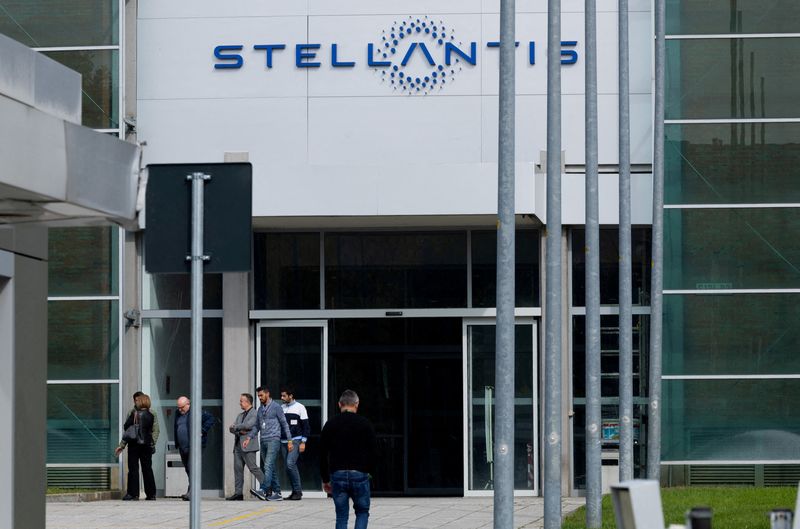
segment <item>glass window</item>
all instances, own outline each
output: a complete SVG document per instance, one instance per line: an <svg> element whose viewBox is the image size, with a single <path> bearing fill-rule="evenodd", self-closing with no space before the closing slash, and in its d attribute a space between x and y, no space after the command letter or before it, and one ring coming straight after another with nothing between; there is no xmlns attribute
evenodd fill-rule
<svg viewBox="0 0 800 529"><path fill-rule="evenodd" d="M325 233L325 257L326 309L399 308L445 308L466 307L467 273L466 232L414 232L410 233L388 232L368 233Z"/></svg>
<svg viewBox="0 0 800 529"><path fill-rule="evenodd" d="M637 305L649 305L651 262L651 227L639 228L634 227L631 232L632 270L632 304ZM600 229L600 290L601 304L619 304L619 232L616 228ZM572 306L585 306L585 229L576 227L572 232Z"/></svg>
<svg viewBox="0 0 800 529"><path fill-rule="evenodd" d="M121 435L118 413L118 384L49 384L47 390L47 463L117 463L113 453Z"/></svg>
<svg viewBox="0 0 800 529"><path fill-rule="evenodd" d="M667 41L666 119L759 118L800 117L800 99L796 95L796 87L800 82L800 38L749 38L745 39L699 39ZM749 133L745 139L750 140Z"/></svg>
<svg viewBox="0 0 800 529"><path fill-rule="evenodd" d="M119 44L118 29L118 0L4 0L0 6L0 32L30 47L94 46Z"/></svg>
<svg viewBox="0 0 800 529"><path fill-rule="evenodd" d="M115 50L86 50L82 51L69 51L47 52L45 54L82 75L82 125L87 127L101 129L118 128L119 124L118 112L119 108L119 73L118 60L119 52Z"/></svg>
<svg viewBox="0 0 800 529"><path fill-rule="evenodd" d="M293 309L320 309L320 233L255 233L254 238L254 293L255 309L260 310Z"/></svg>
<svg viewBox="0 0 800 529"><path fill-rule="evenodd" d="M664 289L800 288L800 250L795 237L800 227L800 208L743 209L668 209L664 210L665 232L665 246L672 249L667 254L664 264L665 275Z"/></svg>
<svg viewBox="0 0 800 529"><path fill-rule="evenodd" d="M663 305L664 375L743 374L800 374L800 325L800 297L796 294L751 294L719 295L706 294L681 296L665 295Z"/></svg>
<svg viewBox="0 0 800 529"><path fill-rule="evenodd" d="M173 441L177 397L191 394L191 318L172 319L145 319L143 329L143 355L149 356L150 368L150 392L152 408L156 411L161 433L157 446L157 454L165 454L167 441ZM203 325L203 408L216 418L215 426L208 433L208 443L204 451L202 485L204 489L223 489L222 474L223 435L230 435L221 427L225 424L222 415L222 320L218 318L204 318ZM164 456L152 459L157 488L164 488ZM125 400L125 410L130 401ZM245 391L249 388L242 388L236 391Z"/></svg>
<svg viewBox="0 0 800 529"><path fill-rule="evenodd" d="M119 371L118 362L119 338L119 305L117 301L49 301L48 306L48 380L99 379L117 379Z"/></svg>
<svg viewBox="0 0 800 529"><path fill-rule="evenodd" d="M665 126L666 139L665 152L665 203L673 204L800 203L800 123L741 123L737 124L669 124Z"/></svg>
<svg viewBox="0 0 800 529"><path fill-rule="evenodd" d="M48 249L49 257L48 270L49 278L48 287L50 296L85 296L118 295L118 245L119 229L109 227L76 227L74 228L50 228L48 234Z"/></svg>
<svg viewBox="0 0 800 529"><path fill-rule="evenodd" d="M663 398L662 461L729 461L800 460L800 428L797 421L797 411L800 406L800 379L769 379L765 380L663 380Z"/></svg>
<svg viewBox="0 0 800 529"><path fill-rule="evenodd" d="M495 229L486 231L472 231L471 236L472 274L472 287L473 307L496 307L497 245L497 233ZM538 230L516 230L515 241L515 260L516 264L515 277L515 302L517 307L528 307L539 306L540 302L539 293L539 258L540 244Z"/></svg>
<svg viewBox="0 0 800 529"><path fill-rule="evenodd" d="M492 435L494 419L495 361L495 325L470 325L467 329L469 370L470 428L469 489L474 490L489 490L493 489ZM532 325L528 324L516 324L515 329L515 404L514 489L519 490L529 490L535 488L534 419L534 395L535 387Z"/></svg>
<svg viewBox="0 0 800 529"><path fill-rule="evenodd" d="M716 34L749 33L796 33L800 27L800 3L794 0L666 0L666 10L667 34Z"/></svg>
<svg viewBox="0 0 800 529"><path fill-rule="evenodd" d="M144 310L191 310L191 274L145 274L145 283L143 299ZM222 309L222 274L203 274L203 305L206 310Z"/></svg>

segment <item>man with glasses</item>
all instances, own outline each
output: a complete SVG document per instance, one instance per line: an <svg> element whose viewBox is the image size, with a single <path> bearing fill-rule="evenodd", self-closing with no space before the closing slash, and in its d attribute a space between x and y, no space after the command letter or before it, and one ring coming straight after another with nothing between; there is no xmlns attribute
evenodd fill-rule
<svg viewBox="0 0 800 529"><path fill-rule="evenodd" d="M176 414L174 426L174 438L177 449L178 448L181 460L190 483L189 490L180 497L185 501L191 500L189 494L191 485L190 466L191 433L190 401L186 396L182 396L177 399L177 405L178 413ZM206 446L208 432L214 424L215 420L213 416L203 409L201 417L201 450Z"/></svg>

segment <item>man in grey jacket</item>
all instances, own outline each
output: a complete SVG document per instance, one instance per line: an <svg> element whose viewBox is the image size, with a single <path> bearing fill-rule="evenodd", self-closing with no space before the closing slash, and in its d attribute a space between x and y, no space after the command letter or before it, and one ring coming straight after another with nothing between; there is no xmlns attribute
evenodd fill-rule
<svg viewBox="0 0 800 529"><path fill-rule="evenodd" d="M246 448L252 443L256 436L260 435L260 445L264 478L259 489L250 489L252 494L262 500L277 501L283 500L280 490L280 484L277 477L276 460L281 451L281 439L282 433L288 440L287 449L290 453L294 449L288 424L280 403L270 398L269 388L259 386L257 393L261 405L258 410L257 415L256 425L242 442L242 446Z"/></svg>
<svg viewBox="0 0 800 529"><path fill-rule="evenodd" d="M246 447L242 443L247 437L255 426L257 421L257 412L253 407L253 395L243 392L240 396L240 406L243 411L237 416L235 422L229 427L229 431L235 436L234 453L234 482L235 490L233 495L226 498L226 500L236 501L243 500L244 466L246 465L251 473L260 482L264 482L264 475L256 462L256 453L260 449L254 442Z"/></svg>

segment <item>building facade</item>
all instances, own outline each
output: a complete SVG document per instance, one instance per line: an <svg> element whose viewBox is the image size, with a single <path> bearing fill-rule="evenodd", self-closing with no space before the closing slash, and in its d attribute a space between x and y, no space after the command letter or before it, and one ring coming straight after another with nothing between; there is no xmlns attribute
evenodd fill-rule
<svg viewBox="0 0 800 529"><path fill-rule="evenodd" d="M12 2L0 16L0 30L84 72L84 124L143 143L143 164L250 161L254 172L252 273L205 276L203 406L219 419L204 456L203 488L214 494L231 486L230 442L224 431L238 409L238 394L265 383L276 393L289 384L309 410L313 434L303 466L305 488L318 491L315 439L343 389L356 389L379 434L382 456L373 487L379 494L489 494L492 487L491 439L493 386L499 2L486 0L386 1L246 3L89 0L60 7L82 31L60 31L50 2ZM668 0L665 247L663 463L670 482L724 481L725 464L743 476L786 473L800 448L792 431L793 337L793 221L797 115L790 89L797 74L798 7L792 2ZM163 431L154 463L159 490L163 488L176 397L189 393L190 305L188 276L147 274L142 265L143 232L123 235L107 227L51 231L49 434L69 442L48 452L51 479L86 476L89 483L116 485L120 467L110 454L132 389L151 394ZM564 493L576 494L584 487L584 102L583 2L563 2L563 233L547 233L545 215L546 6L521 0L517 4L516 282L517 356L515 487L520 495L540 493L543 354L544 243L547 236L563 237ZM635 473L643 476L646 453L652 200L652 1L630 1ZM613 452L618 431L617 3L598 1L603 428L605 448Z"/></svg>

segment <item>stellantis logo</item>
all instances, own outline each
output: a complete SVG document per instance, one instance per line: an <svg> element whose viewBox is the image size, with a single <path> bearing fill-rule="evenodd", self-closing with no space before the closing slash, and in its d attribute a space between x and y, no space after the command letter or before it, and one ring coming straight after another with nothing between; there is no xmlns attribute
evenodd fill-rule
<svg viewBox="0 0 800 529"><path fill-rule="evenodd" d="M455 81L457 74L465 68L474 67L478 62L478 43L474 41L466 43L458 39L455 31L441 20L435 20L427 16L415 17L410 16L393 22L391 26L382 31L378 41L367 43L365 65L379 73L383 82L395 91L411 94L428 94L442 89ZM225 70L242 69L245 61L243 56L244 44L219 45L214 48L214 69ZM321 68L323 45L318 43L294 44L294 64L296 68ZM341 57L338 43L328 45L331 53L325 58L332 68L353 69L359 64L353 56L348 59ZM252 45L252 51L264 53L264 64L266 69L272 69L278 53L288 47L283 43ZM571 65L578 62L577 41L561 41L561 65ZM536 65L536 43L532 40L527 43L527 61L530 66ZM499 48L500 42L488 40L485 44L486 49Z"/></svg>

